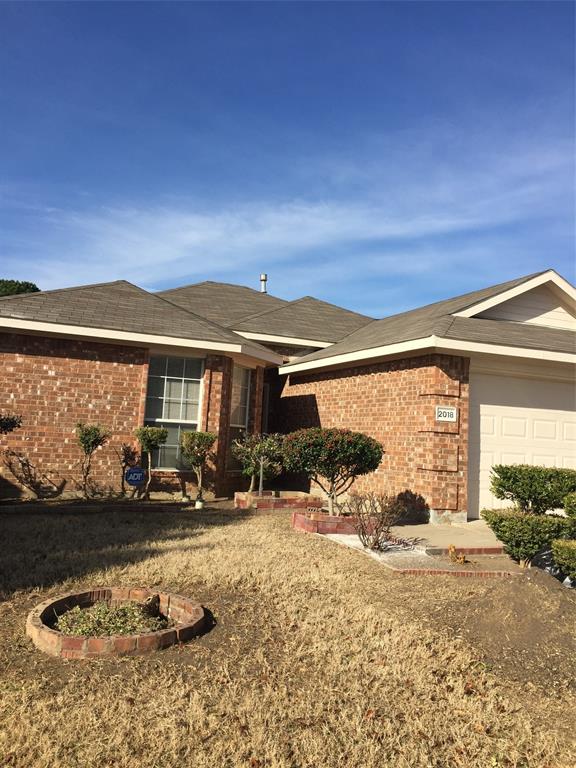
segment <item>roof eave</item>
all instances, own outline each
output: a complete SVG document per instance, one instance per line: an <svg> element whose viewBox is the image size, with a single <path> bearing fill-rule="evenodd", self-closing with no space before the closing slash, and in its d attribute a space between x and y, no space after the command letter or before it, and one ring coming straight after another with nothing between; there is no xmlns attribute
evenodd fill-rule
<svg viewBox="0 0 576 768"><path fill-rule="evenodd" d="M239 338L238 343L168 336L157 334L151 334L88 326L82 326L31 320L20 318L0 317L0 328L56 336L90 338L97 341L122 342L140 345L145 347L156 346L199 349L211 352L219 352L244 355L253 359L278 365L282 363L282 357L263 347L259 349L256 345L246 344Z"/></svg>
<svg viewBox="0 0 576 768"><path fill-rule="evenodd" d="M332 368L353 367L364 364L415 353L435 352L468 356L472 354L486 354L560 362L576 364L576 353L563 352L538 348L532 348L443 338L435 335L427 337L329 357L316 360L303 360L294 364L285 365L279 368L280 374L303 373Z"/></svg>

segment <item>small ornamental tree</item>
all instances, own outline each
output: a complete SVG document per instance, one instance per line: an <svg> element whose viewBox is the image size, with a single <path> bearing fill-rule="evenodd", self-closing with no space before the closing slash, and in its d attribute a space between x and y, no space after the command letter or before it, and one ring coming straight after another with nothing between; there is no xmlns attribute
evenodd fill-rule
<svg viewBox="0 0 576 768"><path fill-rule="evenodd" d="M232 448L232 455L242 464L242 473L250 479L249 492L253 492L261 470L265 479L276 477L282 472L283 462L283 436L279 434L247 434L241 439L233 441Z"/></svg>
<svg viewBox="0 0 576 768"><path fill-rule="evenodd" d="M37 292L40 290L37 285L31 282L8 279L0 279L0 296L5 296L14 295Z"/></svg>
<svg viewBox="0 0 576 768"><path fill-rule="evenodd" d="M186 431L181 434L181 455L183 463L194 471L197 479L197 501L203 501L203 471L207 461L212 456L211 451L217 438L216 434L210 432L192 431Z"/></svg>
<svg viewBox="0 0 576 768"><path fill-rule="evenodd" d="M22 417L18 415L10 414L4 414L0 413L0 434L7 434L12 432L21 426L22 422Z"/></svg>
<svg viewBox="0 0 576 768"><path fill-rule="evenodd" d="M492 467L491 484L492 493L499 499L512 501L518 510L525 513L538 514L543 514L550 510L561 508L567 494L576 491L576 470L551 467L524 465L496 465Z"/></svg>
<svg viewBox="0 0 576 768"><path fill-rule="evenodd" d="M166 442L168 435L168 429L161 427L144 426L135 430L135 435L141 447L141 452L146 455L147 461L147 479L144 492L144 499L149 499L149 489L152 477L152 452L159 449Z"/></svg>
<svg viewBox="0 0 576 768"><path fill-rule="evenodd" d="M290 471L305 474L322 488L328 497L330 515L333 513L339 495L347 491L357 477L375 471L379 466L383 453L383 447L378 441L364 434L344 429L332 428L311 428L299 430L287 435L284 440L285 467Z"/></svg>
<svg viewBox="0 0 576 768"><path fill-rule="evenodd" d="M111 434L105 428L98 424L85 424L81 422L76 425L76 433L83 455L81 461L82 489L85 498L88 498L90 494L90 476L92 460L94 454L96 450L106 444Z"/></svg>

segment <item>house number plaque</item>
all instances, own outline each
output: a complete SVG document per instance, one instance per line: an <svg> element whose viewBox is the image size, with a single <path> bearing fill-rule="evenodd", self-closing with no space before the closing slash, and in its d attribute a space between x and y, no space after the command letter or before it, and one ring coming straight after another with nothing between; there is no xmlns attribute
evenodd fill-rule
<svg viewBox="0 0 576 768"><path fill-rule="evenodd" d="M435 408L435 420L438 422L456 422L458 417L458 408L454 406L438 406L438 404Z"/></svg>

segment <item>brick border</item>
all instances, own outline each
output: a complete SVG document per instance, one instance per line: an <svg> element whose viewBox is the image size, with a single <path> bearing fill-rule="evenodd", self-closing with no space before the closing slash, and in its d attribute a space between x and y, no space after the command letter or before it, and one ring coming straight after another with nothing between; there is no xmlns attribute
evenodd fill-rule
<svg viewBox="0 0 576 768"><path fill-rule="evenodd" d="M356 532L351 517L334 516L313 512L307 514L294 509L291 519L292 528L301 532L322 534L352 534ZM455 547L455 554L478 555L494 555L505 554L503 545L495 547ZM431 546L422 548L427 555L449 555L450 549Z"/></svg>
<svg viewBox="0 0 576 768"><path fill-rule="evenodd" d="M310 508L320 511L323 507L324 501L320 496L304 492L292 491L264 491L262 497L256 492L234 492L234 508L238 510L256 510L259 512L267 512L279 510L286 510L297 509L305 511Z"/></svg>
<svg viewBox="0 0 576 768"><path fill-rule="evenodd" d="M88 659L141 654L162 649L178 643L184 643L201 633L206 624L206 615L202 606L183 596L147 588L133 587L101 587L81 592L70 592L42 602L29 613L26 622L26 633L40 650L48 654L66 659ZM50 622L56 615L60 615L76 606L88 607L98 601L104 600L113 603L121 603L130 600L141 602L156 594L160 595L160 611L177 623L174 627L154 632L129 635L117 635L101 637L73 636L65 635L51 628Z"/></svg>

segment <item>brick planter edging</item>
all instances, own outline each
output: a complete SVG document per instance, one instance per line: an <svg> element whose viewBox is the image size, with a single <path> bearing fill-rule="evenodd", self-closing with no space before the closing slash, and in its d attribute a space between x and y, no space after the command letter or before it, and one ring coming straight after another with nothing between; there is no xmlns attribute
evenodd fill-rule
<svg viewBox="0 0 576 768"><path fill-rule="evenodd" d="M292 528L298 531L310 533L325 534L352 534L356 533L352 517L332 516L313 512L308 514L296 510L292 513L291 522ZM497 555L505 553L502 545L494 547L458 547L454 550L456 554L475 555ZM428 555L448 555L451 551L447 548L430 546L422 548Z"/></svg>
<svg viewBox="0 0 576 768"><path fill-rule="evenodd" d="M264 491L262 497L256 492L235 492L234 497L234 509L245 510L251 509L260 512L266 512L279 510L298 509L305 511L310 508L321 510L324 503L324 501L321 497L303 492L287 492Z"/></svg>
<svg viewBox="0 0 576 768"><path fill-rule="evenodd" d="M205 611L200 605L183 596L147 588L123 587L103 587L80 592L71 592L42 602L29 613L26 622L26 632L36 646L45 653L67 659L88 659L126 655L138 655L188 641L202 632L206 621ZM53 619L76 606L86 608L99 601L105 601L118 604L130 601L142 602L153 595L160 595L160 613L176 621L175 626L163 630L138 634L94 637L65 635L49 626Z"/></svg>

